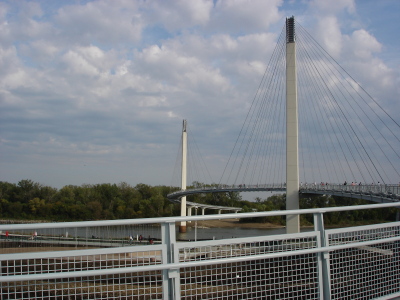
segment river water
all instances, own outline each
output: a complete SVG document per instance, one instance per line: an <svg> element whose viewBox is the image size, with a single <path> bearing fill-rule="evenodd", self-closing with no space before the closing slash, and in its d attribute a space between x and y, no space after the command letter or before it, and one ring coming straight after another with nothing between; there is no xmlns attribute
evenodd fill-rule
<svg viewBox="0 0 400 300"><path fill-rule="evenodd" d="M115 226L93 227L73 228L39 229L34 228L34 224L32 224L32 228L23 230L16 232L10 231L10 234L21 234L27 236L33 236L35 232L40 236L66 237L71 238L78 237L82 238L119 239L127 239L131 236L138 241L140 234L145 241L150 237L157 240L161 240L161 227L158 225L137 225ZM197 227L195 223L190 228L188 225L186 233L179 233L177 225L176 228L176 239L181 241L208 240L259 236L285 234L286 228L273 228L269 229L232 227L224 228L213 228ZM312 231L312 228L302 228L302 231Z"/></svg>
<svg viewBox="0 0 400 300"><path fill-rule="evenodd" d="M186 233L181 233L177 232L177 240L189 240L218 239L236 238L243 237L248 237L268 235L286 234L286 228L268 228L264 229L254 228L243 228L239 227L231 228L204 228L188 227ZM301 231L312 231L314 228L302 228Z"/></svg>

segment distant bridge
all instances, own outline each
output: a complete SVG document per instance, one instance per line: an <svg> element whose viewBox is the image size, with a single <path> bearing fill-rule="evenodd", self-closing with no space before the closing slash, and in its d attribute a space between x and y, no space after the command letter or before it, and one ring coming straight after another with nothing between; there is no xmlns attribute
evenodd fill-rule
<svg viewBox="0 0 400 300"><path fill-rule="evenodd" d="M400 185L359 185L321 184L302 184L299 189L299 194L317 194L338 196L361 199L379 203L388 203L400 201ZM204 193L229 192L256 192L261 191L282 192L286 192L286 184L280 184L248 185L242 184L244 185L218 185L211 187L210 186L198 188L177 191L168 195L168 199L178 199L185 196ZM190 206L200 206L203 204L195 203L191 203ZM207 208L212 208L219 209L215 206L207 205ZM220 209L229 210L229 207L220 207ZM233 208L230 210L241 210L237 208Z"/></svg>
<svg viewBox="0 0 400 300"><path fill-rule="evenodd" d="M223 211L232 211L236 213L243 210L239 207L233 207L221 206L206 204L198 203L187 201L186 202L187 212L187 216L191 216L192 214L192 208L196 208L194 209L200 208L202 211L201 215L205 215L205 211L206 209L217 210L219 214ZM172 201L177 203L181 203L180 199L169 199Z"/></svg>
<svg viewBox="0 0 400 300"><path fill-rule="evenodd" d="M249 105L249 110L218 183L187 190L187 155L190 162L202 163L199 158L193 159L194 151L187 151L187 125L185 119L182 132L181 190L168 195L168 199L178 199L181 203L181 216L186 216L186 195L220 192L245 192L266 191L286 193L286 210L297 210L299 206L299 198L301 194L323 194L362 199L375 202L399 202L400 192L397 184L400 180L400 124L383 109L380 102L373 99L305 30L292 16L286 20L286 28L282 32L270 61L253 100ZM300 232L300 221L298 216L288 216L286 226L288 234ZM192 164L190 171L192 177L190 182L216 182L204 174L203 178L199 178L198 165ZM336 182L346 181L373 183L369 185L358 185L330 184ZM304 184L300 183L324 181L324 184ZM189 207L197 207L201 205L191 203ZM271 184L257 185L261 182ZM185 224L180 226L184 230Z"/></svg>

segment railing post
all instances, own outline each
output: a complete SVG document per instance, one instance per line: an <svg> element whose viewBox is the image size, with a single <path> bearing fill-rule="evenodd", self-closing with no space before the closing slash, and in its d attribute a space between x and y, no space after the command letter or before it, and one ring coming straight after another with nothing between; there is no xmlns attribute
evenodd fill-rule
<svg viewBox="0 0 400 300"><path fill-rule="evenodd" d="M166 246L166 253L162 252L163 263L168 264L175 263L179 262L179 253L176 253L175 249L176 241L176 235L175 222L171 222L167 223L162 223L161 232L162 239L162 243ZM163 299L180 300L181 291L180 290L180 276L179 269L167 269L162 271L163 285Z"/></svg>
<svg viewBox="0 0 400 300"><path fill-rule="evenodd" d="M319 287L320 295L321 299L327 300L331 299L330 264L329 252L320 252L318 255L318 263L319 283ZM320 244L318 247L328 246L328 241L326 240L325 233L323 217L323 212L313 213L314 223L314 230L320 232Z"/></svg>

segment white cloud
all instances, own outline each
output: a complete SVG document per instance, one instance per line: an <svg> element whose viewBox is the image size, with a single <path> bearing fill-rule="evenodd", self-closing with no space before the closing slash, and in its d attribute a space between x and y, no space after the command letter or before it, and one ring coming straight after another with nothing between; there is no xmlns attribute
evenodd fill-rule
<svg viewBox="0 0 400 300"><path fill-rule="evenodd" d="M55 44L44 39L35 40L28 44L23 45L20 49L20 53L25 57L29 57L33 61L35 61L35 63L46 64L52 61L59 54L60 50Z"/></svg>
<svg viewBox="0 0 400 300"><path fill-rule="evenodd" d="M210 13L213 6L213 0L199 0L195 1L175 0L157 1L153 0L147 2L145 7L143 7L147 14L146 18L149 24L158 24L164 27L170 32L184 30L193 26L203 26L208 23L210 17Z"/></svg>
<svg viewBox="0 0 400 300"><path fill-rule="evenodd" d="M144 25L139 10L139 5L137 1L108 1L103 0L99 1L88 2L83 5L67 5L60 8L55 17L55 23L60 34L59 39L63 39L68 43L80 43L89 44L95 42L104 45L109 43L114 44L126 44L138 42L141 37L141 33Z"/></svg>
<svg viewBox="0 0 400 300"><path fill-rule="evenodd" d="M70 51L64 55L63 61L65 62L67 69L74 73L79 75L81 74L85 75L94 76L99 75L99 71L96 67L91 64L83 57L77 53L72 51Z"/></svg>
<svg viewBox="0 0 400 300"><path fill-rule="evenodd" d="M2 78L7 77L10 73L14 73L15 71L19 66L19 60L17 56L17 51L15 47L5 47L7 48L0 47L0 74Z"/></svg>
<svg viewBox="0 0 400 300"><path fill-rule="evenodd" d="M313 0L311 1L310 2L310 6L314 8L314 9L318 11L318 13L326 15L334 15L340 13L344 10L345 10L350 13L354 13L356 5L354 0L337 0L333 1L321 0Z"/></svg>
<svg viewBox="0 0 400 300"><path fill-rule="evenodd" d="M340 57L341 51L342 51L343 39L339 24L337 18L333 16L326 16L319 18L318 27L318 36L320 40L322 40L324 48L333 56L336 58Z"/></svg>
<svg viewBox="0 0 400 300"><path fill-rule="evenodd" d="M40 38L49 34L52 30L51 24L39 20L43 13L39 3L21 1L16 3L16 6L13 10L10 6L6 7L6 12L13 17L11 17L6 19L1 25L1 33L3 40L9 43L16 40L20 43L28 43L34 39ZM14 9L18 12L14 13Z"/></svg>
<svg viewBox="0 0 400 300"><path fill-rule="evenodd" d="M376 38L369 33L363 29L359 29L361 30L356 30L352 33L351 37L347 37L346 42L348 46L352 51L355 59L362 60L366 60L371 59L373 54L381 51L382 46L376 39Z"/></svg>
<svg viewBox="0 0 400 300"><path fill-rule="evenodd" d="M138 52L137 57L140 62L139 68L143 73L147 74L151 73L153 78L158 78L162 81L168 84L172 84L181 89L186 89L200 91L215 89L224 89L228 88L228 81L222 77L217 69L210 67L205 64L195 56L188 56L183 53L177 52L167 46L160 47L156 46L152 46L143 50L142 54Z"/></svg>
<svg viewBox="0 0 400 300"><path fill-rule="evenodd" d="M269 1L259 0L252 1L244 0L218 0L215 5L215 10L213 10L213 17L210 23L209 31L221 31L236 34L240 34L256 32L263 32L267 31L271 24L275 24L277 21L282 20L282 14L279 10L279 6L281 6L283 1L281 0L273 0Z"/></svg>

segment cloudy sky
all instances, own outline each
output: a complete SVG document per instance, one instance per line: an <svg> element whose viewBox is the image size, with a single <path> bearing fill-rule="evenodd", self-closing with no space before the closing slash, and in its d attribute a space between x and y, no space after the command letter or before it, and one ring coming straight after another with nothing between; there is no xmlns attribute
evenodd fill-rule
<svg viewBox="0 0 400 300"><path fill-rule="evenodd" d="M183 119L187 119L190 130L214 180L218 179L227 160L283 26L286 17L294 15L296 19L363 86L373 95L377 90L381 100L384 93L390 94L390 99L400 99L400 45L398 16L400 1L394 0L301 0L297 1L267 0L170 0L26 1L2 1L0 3L0 181L17 182L25 178L58 188L70 184L126 182L130 184L170 185L177 157ZM398 118L400 111L391 111L391 115ZM348 58L357 55L357 63Z"/></svg>

